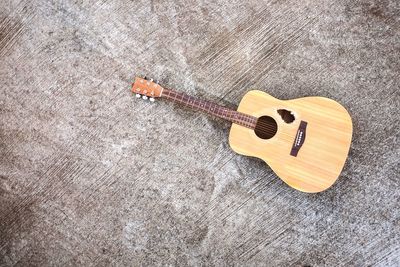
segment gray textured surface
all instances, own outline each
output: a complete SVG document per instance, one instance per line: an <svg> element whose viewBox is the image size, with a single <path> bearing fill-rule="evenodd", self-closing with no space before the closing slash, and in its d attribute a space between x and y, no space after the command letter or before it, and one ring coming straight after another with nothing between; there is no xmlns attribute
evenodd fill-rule
<svg viewBox="0 0 400 267"><path fill-rule="evenodd" d="M273 1L185 0L173 1L2 1L0 5L0 146L0 265L231 265L400 266L399 210L400 206L399 169L400 4L397 0L367 1L313 1L309 0ZM228 146L227 137L230 125L161 101L154 104L136 100L129 91L134 74L146 74L160 80L163 84L234 108L247 90L257 88L283 99L317 95L333 98L348 108L354 123L354 138L349 159L340 180L329 190L320 194L304 194L288 188L259 160L236 155Z"/></svg>

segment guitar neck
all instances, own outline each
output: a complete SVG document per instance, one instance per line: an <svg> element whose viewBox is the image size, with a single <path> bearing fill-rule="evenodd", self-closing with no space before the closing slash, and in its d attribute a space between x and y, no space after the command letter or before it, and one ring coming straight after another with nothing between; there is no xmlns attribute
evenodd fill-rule
<svg viewBox="0 0 400 267"><path fill-rule="evenodd" d="M257 118L222 106L218 104L208 101L199 99L180 92L165 88L164 87L161 96L165 98L184 105L195 110L199 110L214 116L231 122L248 128L254 129L256 125Z"/></svg>

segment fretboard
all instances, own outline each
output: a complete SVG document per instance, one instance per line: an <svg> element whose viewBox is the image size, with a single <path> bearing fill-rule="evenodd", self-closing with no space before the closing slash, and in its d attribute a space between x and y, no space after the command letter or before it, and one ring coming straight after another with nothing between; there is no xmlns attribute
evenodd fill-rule
<svg viewBox="0 0 400 267"><path fill-rule="evenodd" d="M236 124L249 128L254 129L258 118L227 108L212 102L195 98L184 93L177 92L170 89L164 88L162 92L162 96L175 102L180 103L188 107L205 112L212 115L229 121Z"/></svg>

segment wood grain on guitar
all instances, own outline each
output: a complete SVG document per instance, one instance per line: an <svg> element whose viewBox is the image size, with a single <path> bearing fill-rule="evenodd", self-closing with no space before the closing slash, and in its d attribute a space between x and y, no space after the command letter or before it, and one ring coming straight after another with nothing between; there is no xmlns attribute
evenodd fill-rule
<svg viewBox="0 0 400 267"><path fill-rule="evenodd" d="M234 151L240 154L259 158L265 161L280 178L291 187L304 192L314 193L323 191L330 187L337 179L344 165L350 147L352 135L352 123L351 118L345 108L338 103L330 99L321 97L308 97L285 101L277 99L264 92L256 90L250 91L244 96L239 105L238 110L233 110L211 102L195 98L186 94L162 87L151 80L136 78L131 90L139 97L153 101L158 97L162 97L195 109L232 122L229 138L229 144Z"/></svg>

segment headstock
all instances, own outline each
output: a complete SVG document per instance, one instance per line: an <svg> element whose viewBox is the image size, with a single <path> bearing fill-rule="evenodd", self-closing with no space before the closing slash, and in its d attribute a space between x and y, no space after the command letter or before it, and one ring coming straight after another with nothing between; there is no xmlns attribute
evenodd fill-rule
<svg viewBox="0 0 400 267"><path fill-rule="evenodd" d="M142 97L144 100L148 99L152 102L154 102L154 98L159 97L161 97L163 91L163 87L156 83L151 79L149 80L145 78L136 77L132 87L132 92L137 94L136 95L137 99L138 98Z"/></svg>

